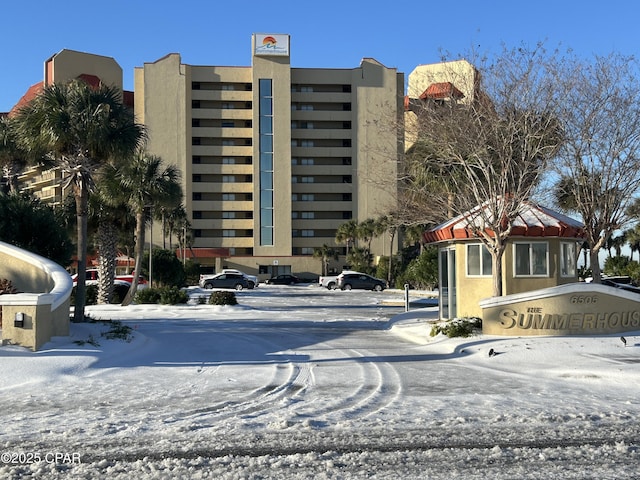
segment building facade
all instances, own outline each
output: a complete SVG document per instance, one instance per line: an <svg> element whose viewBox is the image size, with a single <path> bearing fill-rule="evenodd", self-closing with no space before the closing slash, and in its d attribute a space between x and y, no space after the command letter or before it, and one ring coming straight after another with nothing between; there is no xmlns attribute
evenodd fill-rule
<svg viewBox="0 0 640 480"><path fill-rule="evenodd" d="M123 92L123 72L119 64L111 57L64 49L48 58L44 63L44 80L31 85L23 96L8 114L11 115L38 95L44 87L57 83L65 83L75 79L81 79L92 85L97 85L101 82L108 85L116 87L123 95L123 102L133 108L133 92ZM44 170L37 166L32 166L20 174L19 179L22 190L29 192L44 202L53 205L59 205L63 200L64 194L62 190L63 180L61 171L55 168Z"/></svg>
<svg viewBox="0 0 640 480"><path fill-rule="evenodd" d="M180 169L185 196L185 206L193 233L192 248L186 255L216 270L225 267L236 267L264 278L274 274L289 273L311 276L321 274L321 261L313 257L314 248L326 245L342 251L341 258L330 266L339 271L346 263L346 246L335 243L336 229L345 222L376 218L392 210L396 201L397 163L403 150L402 131L404 75L369 58L363 59L359 67L351 69L292 68L290 62L290 39L288 35L253 34L251 47L251 67L184 65L179 54L171 54L135 69L135 112L138 121L146 125L149 134L148 151ZM389 244L389 236L384 235L371 242L373 257L387 255L398 248ZM212 259L211 249L229 252Z"/></svg>

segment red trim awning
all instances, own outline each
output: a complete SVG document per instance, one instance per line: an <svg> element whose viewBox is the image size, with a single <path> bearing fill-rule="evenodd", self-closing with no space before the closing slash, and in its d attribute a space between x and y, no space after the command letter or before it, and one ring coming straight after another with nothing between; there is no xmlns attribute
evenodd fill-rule
<svg viewBox="0 0 640 480"><path fill-rule="evenodd" d="M514 220L512 225L511 236L538 237L557 237L578 239L584 237L584 226L579 222L562 214L530 202L525 202L519 214ZM478 238L477 232L482 228L490 236L495 235L492 230L484 227L485 219L490 217L489 207L486 203L484 206L473 209L423 233L423 239L428 243L434 243L453 240Z"/></svg>

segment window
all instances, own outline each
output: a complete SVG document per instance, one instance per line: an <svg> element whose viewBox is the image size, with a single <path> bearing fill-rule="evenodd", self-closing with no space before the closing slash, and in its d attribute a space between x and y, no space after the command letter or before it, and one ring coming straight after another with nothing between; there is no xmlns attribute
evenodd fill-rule
<svg viewBox="0 0 640 480"><path fill-rule="evenodd" d="M235 237L236 235L236 231L234 230L224 230L222 231L223 237Z"/></svg>
<svg viewBox="0 0 640 480"><path fill-rule="evenodd" d="M235 183L236 181L236 177L233 175L223 175L222 178L223 183Z"/></svg>
<svg viewBox="0 0 640 480"><path fill-rule="evenodd" d="M227 91L231 91L235 90L234 85L232 84L222 84L221 89L222 90Z"/></svg>
<svg viewBox="0 0 640 480"><path fill-rule="evenodd" d="M222 142L222 146L233 146L235 145L235 141L230 139L223 139Z"/></svg>
<svg viewBox="0 0 640 480"><path fill-rule="evenodd" d="M514 245L514 276L548 276L548 244L545 242L536 242L526 243L516 242Z"/></svg>
<svg viewBox="0 0 640 480"><path fill-rule="evenodd" d="M562 242L560 245L560 272L562 277L572 277L576 276L576 243L572 242Z"/></svg>
<svg viewBox="0 0 640 480"><path fill-rule="evenodd" d="M307 104L302 104L304 105L300 105L300 110L305 111L310 111L314 110L313 105Z"/></svg>
<svg viewBox="0 0 640 480"><path fill-rule="evenodd" d="M312 247L302 247L300 250L300 254L303 255L313 255L314 253L314 248Z"/></svg>
<svg viewBox="0 0 640 480"><path fill-rule="evenodd" d="M221 124L222 128L231 128L235 127L235 125L234 121L222 121Z"/></svg>
<svg viewBox="0 0 640 480"><path fill-rule="evenodd" d="M467 247L467 276L492 276L492 258L490 253L484 244L469 244Z"/></svg>
<svg viewBox="0 0 640 480"><path fill-rule="evenodd" d="M222 160L222 164L235 164L235 158L233 157L223 157Z"/></svg>
<svg viewBox="0 0 640 480"><path fill-rule="evenodd" d="M304 219L314 219L315 217L315 212L301 212L301 218Z"/></svg>
<svg viewBox="0 0 640 480"><path fill-rule="evenodd" d="M314 237L314 230L302 230L301 232L301 236L304 237Z"/></svg>
<svg viewBox="0 0 640 480"><path fill-rule="evenodd" d="M261 246L273 246L275 237L274 206L274 177L273 158L274 154L273 141L273 87L271 79L265 78L259 80L259 142L260 163L259 167L260 175L260 214L259 218L260 232L259 242Z"/></svg>
<svg viewBox="0 0 640 480"><path fill-rule="evenodd" d="M233 193L223 193L222 196L222 200L225 201L235 201L236 199L236 195Z"/></svg>
<svg viewBox="0 0 640 480"><path fill-rule="evenodd" d="M303 140L300 142L300 146L303 147L314 147L314 141L312 140Z"/></svg>
<svg viewBox="0 0 640 480"><path fill-rule="evenodd" d="M222 218L225 219L232 219L236 218L236 212L234 211L223 211L222 214Z"/></svg>

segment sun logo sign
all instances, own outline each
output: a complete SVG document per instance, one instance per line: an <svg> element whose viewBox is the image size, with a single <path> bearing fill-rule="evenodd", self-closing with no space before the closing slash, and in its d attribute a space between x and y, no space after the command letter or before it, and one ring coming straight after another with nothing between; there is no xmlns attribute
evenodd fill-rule
<svg viewBox="0 0 640 480"><path fill-rule="evenodd" d="M255 42L255 55L266 55L289 56L289 35L271 34L273 35L256 35Z"/></svg>

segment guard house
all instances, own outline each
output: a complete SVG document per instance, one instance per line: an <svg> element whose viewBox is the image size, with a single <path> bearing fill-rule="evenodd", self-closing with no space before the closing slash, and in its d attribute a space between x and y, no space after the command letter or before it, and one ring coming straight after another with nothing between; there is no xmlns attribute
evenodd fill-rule
<svg viewBox="0 0 640 480"><path fill-rule="evenodd" d="M503 295L516 294L577 282L577 260L584 233L581 222L527 201L516 219L502 259L502 283ZM450 319L464 317L482 317L482 310L478 302L493 296L492 257L480 238L472 233L482 226L477 224L483 217L479 211L484 206L479 206L424 233L425 242L438 244L440 319ZM491 230L483 229L491 235Z"/></svg>

